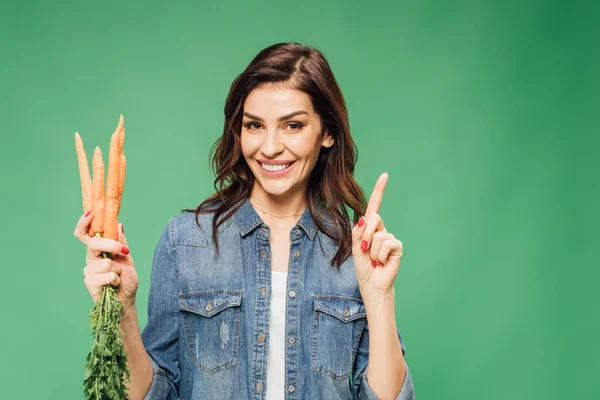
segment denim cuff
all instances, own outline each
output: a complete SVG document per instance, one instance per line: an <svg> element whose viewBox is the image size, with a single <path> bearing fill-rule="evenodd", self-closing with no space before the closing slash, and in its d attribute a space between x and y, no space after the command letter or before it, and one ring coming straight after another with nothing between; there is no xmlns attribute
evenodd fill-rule
<svg viewBox="0 0 600 400"><path fill-rule="evenodd" d="M406 371L404 381L400 392L396 399L397 400L414 400L415 396L413 383L409 368L406 365ZM360 386L361 388L359 396L359 400L378 400L379 398L372 390L369 385L367 379L367 375L366 370L361 374L360 381Z"/></svg>
<svg viewBox="0 0 600 400"><path fill-rule="evenodd" d="M156 362L149 356L152 365L153 373L153 378L152 383L144 399L145 400L164 400L168 399L171 391L169 382L165 372L162 368L160 368Z"/></svg>

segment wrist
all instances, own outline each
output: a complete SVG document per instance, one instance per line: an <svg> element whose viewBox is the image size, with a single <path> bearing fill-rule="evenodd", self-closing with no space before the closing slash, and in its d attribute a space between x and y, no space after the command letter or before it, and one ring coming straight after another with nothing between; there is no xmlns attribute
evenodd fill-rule
<svg viewBox="0 0 600 400"><path fill-rule="evenodd" d="M129 305L123 309L122 313L122 317L120 323L121 330L125 333L126 332L130 332L135 331L139 329L139 325L136 307L135 302L127 304Z"/></svg>
<svg viewBox="0 0 600 400"><path fill-rule="evenodd" d="M382 290L377 288L369 287L368 285L364 285L359 287L364 303L381 304L394 303L395 299L395 291L393 287L388 290Z"/></svg>
<svg viewBox="0 0 600 400"><path fill-rule="evenodd" d="M131 316L136 314L136 302L134 298L133 300L129 301L123 303L124 305L122 312L122 315L123 319L124 319Z"/></svg>

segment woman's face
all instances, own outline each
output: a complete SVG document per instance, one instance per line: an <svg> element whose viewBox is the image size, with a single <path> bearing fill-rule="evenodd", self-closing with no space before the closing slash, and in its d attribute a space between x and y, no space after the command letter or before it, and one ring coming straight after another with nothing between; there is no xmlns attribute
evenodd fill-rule
<svg viewBox="0 0 600 400"><path fill-rule="evenodd" d="M310 174L317 161L321 146L328 147L334 144L334 139L326 132L321 135L321 125L319 116L315 113L310 98L303 92L269 84L264 84L254 89L247 97L244 103L241 136L241 143L243 155L256 179L254 191L262 191L271 196L286 196L292 194L305 192Z"/></svg>

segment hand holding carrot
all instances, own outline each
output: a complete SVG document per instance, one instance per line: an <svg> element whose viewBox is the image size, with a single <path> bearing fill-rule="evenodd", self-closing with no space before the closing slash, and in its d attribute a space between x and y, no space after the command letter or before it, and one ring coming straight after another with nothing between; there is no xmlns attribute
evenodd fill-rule
<svg viewBox="0 0 600 400"><path fill-rule="evenodd" d="M80 134L75 132L75 142L78 159L84 211L90 211L80 218L74 233L88 248L86 261L88 265L84 268L85 284L95 302L100 298L104 286L111 284L116 287L121 286L124 291L117 296L123 301L125 308L134 302L138 283L137 275L133 266L133 261L128 252L126 240L118 222L118 214L120 209L125 178L126 160L123 150L125 132L123 115L120 115L118 124L111 138L109 152L109 159L107 171L106 188L104 186L104 163L102 159L102 153L99 147L95 147L93 159L93 180L90 174L87 159Z"/></svg>
<svg viewBox="0 0 600 400"><path fill-rule="evenodd" d="M80 218L73 234L87 246L86 266L83 270L85 278L84 283L94 301L98 301L102 294L103 286L110 284L119 288L117 295L127 309L135 305L135 299L139 281L123 230L121 222L118 226L118 240L88 235L88 230L93 219L93 212L89 216L84 215ZM103 251L112 253L112 258L102 258Z"/></svg>
<svg viewBox="0 0 600 400"><path fill-rule="evenodd" d="M123 150L125 132L122 114L111 139L105 192L104 187L104 165L100 148L95 148L93 162L93 181L90 175L86 155L80 135L75 131L75 141L79 167L83 201L85 215L80 218L74 233L88 248L84 273L85 277L84 282L95 303L90 313L90 325L93 331L94 341L92 348L86 359L86 366L84 382L84 392L88 400L103 398L127 398L127 386L130 376L124 344L123 333L120 326L124 311L135 306L135 297L138 285L138 278L127 245L122 226L118 221L118 217L124 185L126 161Z"/></svg>

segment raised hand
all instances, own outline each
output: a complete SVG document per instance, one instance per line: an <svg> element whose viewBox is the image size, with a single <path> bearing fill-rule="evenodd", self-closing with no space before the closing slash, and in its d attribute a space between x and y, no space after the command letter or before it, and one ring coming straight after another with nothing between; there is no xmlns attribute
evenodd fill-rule
<svg viewBox="0 0 600 400"><path fill-rule="evenodd" d="M88 231L93 217L92 213L81 216L73 234L87 246L86 266L83 270L85 278L84 283L95 303L102 294L102 289L105 285L110 284L115 287L120 287L117 295L124 305L125 309L135 305L135 300L138 284L138 279L133 260L129 252L127 241L123 231L122 224L118 222L118 240L94 236L89 236ZM112 258L102 258L103 251L111 253Z"/></svg>
<svg viewBox="0 0 600 400"><path fill-rule="evenodd" d="M369 200L365 216L361 217L358 223L352 230L352 237L353 241L352 250L356 275L361 291L367 290L369 293L385 295L393 291L393 284L398 272L403 248L402 243L386 230L380 215L378 214L388 177L388 173L383 173L378 179Z"/></svg>

